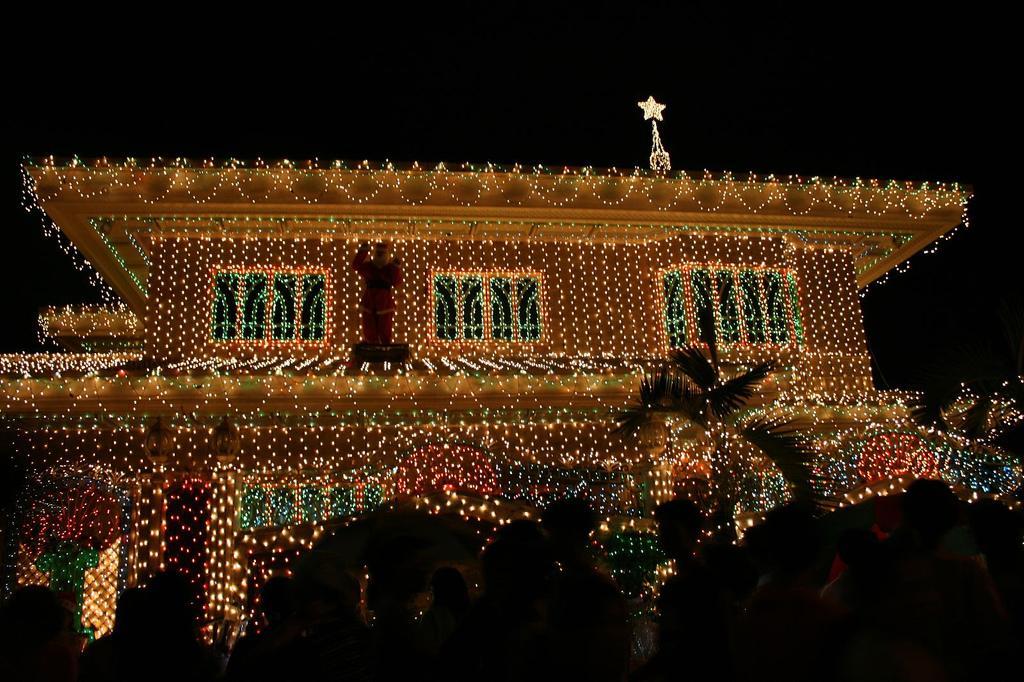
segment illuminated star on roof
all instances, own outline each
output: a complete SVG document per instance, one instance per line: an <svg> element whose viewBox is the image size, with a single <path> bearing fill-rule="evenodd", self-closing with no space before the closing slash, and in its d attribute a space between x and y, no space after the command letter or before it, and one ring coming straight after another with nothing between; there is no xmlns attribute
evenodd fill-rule
<svg viewBox="0 0 1024 682"><path fill-rule="evenodd" d="M637 104L644 112L644 120L654 119L659 121L663 120L662 113L666 106L655 101L653 96L649 96L646 101L637 102Z"/></svg>

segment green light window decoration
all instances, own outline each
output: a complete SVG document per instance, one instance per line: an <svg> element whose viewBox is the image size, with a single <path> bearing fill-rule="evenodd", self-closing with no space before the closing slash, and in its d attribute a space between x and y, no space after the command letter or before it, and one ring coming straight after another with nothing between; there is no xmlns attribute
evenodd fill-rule
<svg viewBox="0 0 1024 682"><path fill-rule="evenodd" d="M243 486L239 511L239 527L248 530L271 527L284 527L299 524L318 524L326 520L347 517L372 511L384 505L384 487L375 481L359 485L348 483L342 485L332 484L325 486L304 482L283 485L279 482L255 482Z"/></svg>
<svg viewBox="0 0 1024 682"><path fill-rule="evenodd" d="M272 331L272 338L279 341L284 340L293 340L296 335L296 294L297 278L295 274L287 273L276 273L273 278Z"/></svg>
<svg viewBox="0 0 1024 682"><path fill-rule="evenodd" d="M739 276L743 305L742 303L744 326L747 333L747 342L753 344L763 344L766 340L765 319L762 304L758 273L752 270L742 270Z"/></svg>
<svg viewBox="0 0 1024 682"><path fill-rule="evenodd" d="M494 340L510 341L514 339L513 315L512 282L510 278L504 277L491 277L490 282L491 328L491 335Z"/></svg>
<svg viewBox="0 0 1024 682"><path fill-rule="evenodd" d="M455 340L459 336L457 311L458 307L458 297L456 280L453 276L440 274L435 276L434 281L435 313L435 326L437 338L445 340Z"/></svg>
<svg viewBox="0 0 1024 682"><path fill-rule="evenodd" d="M790 310L797 343L802 346L804 343L804 333L799 303L798 287L794 273L790 272L787 275Z"/></svg>
<svg viewBox="0 0 1024 682"><path fill-rule="evenodd" d="M383 501L383 489L381 485L373 483L367 483L363 489L362 511L365 512L376 510L380 507Z"/></svg>
<svg viewBox="0 0 1024 682"><path fill-rule="evenodd" d="M242 328L241 339L246 340L259 340L265 337L266 314L267 310L268 287L267 274L260 272L249 272L242 275Z"/></svg>
<svg viewBox="0 0 1024 682"><path fill-rule="evenodd" d="M324 493L322 488L306 485L299 488L299 498L301 518L303 523L317 523L323 520L324 514Z"/></svg>
<svg viewBox="0 0 1024 682"><path fill-rule="evenodd" d="M484 300L483 277L471 275L460 278L462 307L463 337L467 340L482 340L484 336Z"/></svg>
<svg viewBox="0 0 1024 682"><path fill-rule="evenodd" d="M667 271L664 277L665 313L666 330L671 348L679 348L685 346L687 342L685 296L682 277L678 270Z"/></svg>
<svg viewBox="0 0 1024 682"><path fill-rule="evenodd" d="M745 269L725 266L709 267L683 267L665 271L663 275L665 331L670 348L682 347L690 340L696 338L706 342L705 331L713 328L716 342L725 345L739 343L755 345L772 344L785 345L793 342L803 345L805 332L800 311L796 274L790 270Z"/></svg>
<svg viewBox="0 0 1024 682"><path fill-rule="evenodd" d="M740 316L737 302L735 281L733 272L729 270L717 270L715 274L715 284L718 296L718 323L717 332L722 342L727 343L738 343L741 339L741 333Z"/></svg>
<svg viewBox="0 0 1024 682"><path fill-rule="evenodd" d="M772 271L766 271L763 277L763 282L766 300L768 336L771 343L780 344L789 343L789 324L787 312L787 306L783 289L783 279L780 273Z"/></svg>
<svg viewBox="0 0 1024 682"><path fill-rule="evenodd" d="M325 338L326 278L321 274L309 274L301 276L301 313L300 338L304 341L321 341Z"/></svg>
<svg viewBox="0 0 1024 682"><path fill-rule="evenodd" d="M436 338L447 341L460 340L475 341L488 340L515 342L534 342L540 340L542 331L541 308L541 278L536 276L491 275L487 273L437 273L433 278Z"/></svg>
<svg viewBox="0 0 1024 682"><path fill-rule="evenodd" d="M279 487L273 489L270 494L270 508L273 526L284 526L294 524L295 516L295 491L289 487Z"/></svg>
<svg viewBox="0 0 1024 682"><path fill-rule="evenodd" d="M237 307L236 296L238 288L239 278L238 273L224 272L215 274L214 283L214 295L212 315L213 337L217 341L234 340L237 335Z"/></svg>
<svg viewBox="0 0 1024 682"><path fill-rule="evenodd" d="M335 487L330 490L329 499L329 517L336 518L350 516L356 514L356 503L354 490L350 487Z"/></svg>
<svg viewBox="0 0 1024 682"><path fill-rule="evenodd" d="M518 309L519 339L523 341L536 341L540 339L541 333L540 288L540 281L534 277L522 277L516 279L515 283Z"/></svg>
<svg viewBox="0 0 1024 682"><path fill-rule="evenodd" d="M267 491L263 485L253 485L245 488L242 494L240 515L239 522L241 527L247 529L264 527L269 525L269 519L267 503Z"/></svg>
<svg viewBox="0 0 1024 682"><path fill-rule="evenodd" d="M693 301L696 319L697 338L706 343L712 341L706 337L706 330L715 328L714 302L712 296L711 278L709 272L703 269L694 269L690 274Z"/></svg>
<svg viewBox="0 0 1024 682"><path fill-rule="evenodd" d="M279 342L320 342L326 338L326 306L327 286L326 275L322 273L303 274L289 271L254 270L250 271L222 271L214 274L214 292L211 315L213 339L217 341L263 341L268 339Z"/></svg>

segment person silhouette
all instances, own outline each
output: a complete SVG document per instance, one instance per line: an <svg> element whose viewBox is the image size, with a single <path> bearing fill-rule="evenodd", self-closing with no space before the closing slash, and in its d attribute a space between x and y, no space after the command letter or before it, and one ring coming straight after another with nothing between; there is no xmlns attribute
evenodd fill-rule
<svg viewBox="0 0 1024 682"><path fill-rule="evenodd" d="M375 679L373 648L371 634L359 613L361 592L359 582L329 557L310 557L296 574L295 587L296 610L302 627L299 636L282 648L280 662L295 680L341 680L360 682Z"/></svg>
<svg viewBox="0 0 1024 682"><path fill-rule="evenodd" d="M786 679L792 682L831 679L835 672L843 641L843 610L820 596L819 567L823 566L821 534L813 508L807 504L794 502L770 510L761 524L747 530L743 540L759 570L758 586L734 627L733 650L737 676L741 679Z"/></svg>
<svg viewBox="0 0 1024 682"><path fill-rule="evenodd" d="M300 630L295 613L293 589L293 580L286 576L272 576L260 589L259 607L263 617L263 628L258 632L247 632L235 645L231 653L225 673L226 680L251 680L255 682L262 680L279 680L287 676L281 664L280 651L298 637Z"/></svg>
<svg viewBox="0 0 1024 682"><path fill-rule="evenodd" d="M597 526L597 518L587 502L580 499L564 499L551 504L542 514L542 523L552 555L561 569L552 585L548 602L552 669L557 679L622 680L628 669L630 654L630 633L626 601L616 584L598 569L591 537Z"/></svg>
<svg viewBox="0 0 1024 682"><path fill-rule="evenodd" d="M549 595L556 568L548 546L537 523L526 520L517 520L500 528L494 540L484 548L481 558L484 586L483 593L442 648L439 660L446 680L498 680L543 679L551 671L546 621Z"/></svg>
<svg viewBox="0 0 1024 682"><path fill-rule="evenodd" d="M147 613L150 607L145 589L138 587L126 588L119 596L116 603L114 627L111 632L91 643L87 646L80 660L79 682L113 682L130 679L128 673L138 668L137 651L140 647L145 634Z"/></svg>
<svg viewBox="0 0 1024 682"><path fill-rule="evenodd" d="M655 655L631 676L631 680L646 682L689 678L695 675L713 675L716 679L731 680L733 676L729 642L733 617L732 596L707 566L697 544L705 525L705 518L695 503L685 497L661 503L655 510L658 537L666 556L675 561L675 572L661 587L657 600L657 642Z"/></svg>
<svg viewBox="0 0 1024 682"><path fill-rule="evenodd" d="M1018 644L1024 649L1024 517L1021 512L1012 510L1000 501L989 499L976 502L970 506L969 521L974 540L985 561L987 568L1011 623Z"/></svg>
<svg viewBox="0 0 1024 682"><path fill-rule="evenodd" d="M909 485L902 497L903 522L884 544L891 557L891 569L882 584L882 593L872 609L862 616L869 626L889 639L913 647L936 662L951 680L996 679L1008 663L1012 648L1009 624L988 574L976 559L950 554L943 549L942 542L959 521L960 503L948 484L938 480L918 479Z"/></svg>
<svg viewBox="0 0 1024 682"><path fill-rule="evenodd" d="M128 679L145 678L163 681L190 679L199 682L216 679L221 675L222 663L219 656L200 639L199 622L201 617L199 591L184 575L175 572L167 571L154 574L145 587L146 608L132 669L125 672Z"/></svg>
<svg viewBox="0 0 1024 682"><path fill-rule="evenodd" d="M553 557L559 564L563 575L573 575L593 572L596 568L596 562L591 542L591 535L597 524L596 516L584 500L576 499L566 499L554 502L543 512L541 524L546 535Z"/></svg>
<svg viewBox="0 0 1024 682"><path fill-rule="evenodd" d="M420 620L416 633L417 647L427 657L436 658L443 645L454 632L470 608L470 600L467 585L461 573L455 567L443 567L436 570L431 579L432 602L430 607Z"/></svg>
<svg viewBox="0 0 1024 682"><path fill-rule="evenodd" d="M73 614L63 606L55 593L47 587L34 585L18 588L0 610L0 680L36 680L48 682L74 682L78 676L77 659L79 640L73 631Z"/></svg>

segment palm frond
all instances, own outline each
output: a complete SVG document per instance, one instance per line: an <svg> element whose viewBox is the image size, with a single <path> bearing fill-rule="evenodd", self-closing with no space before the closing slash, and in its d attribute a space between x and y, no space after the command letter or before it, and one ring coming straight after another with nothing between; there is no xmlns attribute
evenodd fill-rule
<svg viewBox="0 0 1024 682"><path fill-rule="evenodd" d="M1024 466L1024 420L1014 422L1013 424L1001 430L992 440L992 444L999 448L1017 460L1020 465Z"/></svg>
<svg viewBox="0 0 1024 682"><path fill-rule="evenodd" d="M706 311L707 314L697 316L697 322L699 337L707 346L711 363L717 373L720 367L718 352L714 315L711 311Z"/></svg>
<svg viewBox="0 0 1024 682"><path fill-rule="evenodd" d="M673 397L674 378L668 369L663 367L653 374L647 374L641 379L638 404L614 416L617 423L615 432L626 435L635 435L641 427L652 420L656 410L662 409L665 404Z"/></svg>
<svg viewBox="0 0 1024 682"><path fill-rule="evenodd" d="M1004 301L999 313L1003 328L1003 335L1007 345L1007 357L1011 372L1019 376L1024 375L1024 302L1019 299L1013 301Z"/></svg>
<svg viewBox="0 0 1024 682"><path fill-rule="evenodd" d="M668 369L663 367L659 369L656 373L647 375L641 380L639 396L641 405L650 408L654 408L663 405L670 396L672 384L672 377Z"/></svg>
<svg viewBox="0 0 1024 682"><path fill-rule="evenodd" d="M710 362L700 349L694 347L690 347L674 351L671 356L676 369L688 378L703 391L710 392L718 382L719 374L715 365Z"/></svg>
<svg viewBox="0 0 1024 682"><path fill-rule="evenodd" d="M1008 378L997 391L997 394L1005 400L1014 404L1017 409L1024 410L1024 375Z"/></svg>
<svg viewBox="0 0 1024 682"><path fill-rule="evenodd" d="M637 407L628 409L616 415L615 418L617 425L614 432L621 435L632 436L639 432L642 427L653 419L653 412L642 407Z"/></svg>
<svg viewBox="0 0 1024 682"><path fill-rule="evenodd" d="M696 384L685 375L675 375L670 386L670 401L668 406L672 411L705 428L708 424L707 406L708 402L708 394L700 389Z"/></svg>
<svg viewBox="0 0 1024 682"><path fill-rule="evenodd" d="M945 420L944 411L950 406L932 392L924 392L910 405L911 415L915 422L922 426L936 428L942 431L949 431L949 425Z"/></svg>
<svg viewBox="0 0 1024 682"><path fill-rule="evenodd" d="M756 366L749 370L724 382L719 384L706 395L713 411L720 419L724 419L741 407L752 397L755 387L769 375L774 369L773 363L766 362Z"/></svg>
<svg viewBox="0 0 1024 682"><path fill-rule="evenodd" d="M990 397L986 396L976 400L960 415L959 424L960 429L966 437L975 440L984 436L988 430L989 418L993 408L993 402Z"/></svg>
<svg viewBox="0 0 1024 682"><path fill-rule="evenodd" d="M616 432L628 435L634 434L645 424L653 420L657 414L675 413L703 427L707 426L706 394L686 376L673 373L669 368L663 367L656 372L645 376L641 381L638 402L632 407L618 414L615 418L618 424Z"/></svg>
<svg viewBox="0 0 1024 682"><path fill-rule="evenodd" d="M986 410L985 405L977 405L970 414L962 411L949 412L965 395L965 387L972 394L1011 401L1019 405L1024 404L1024 383L1020 379L1024 366L1024 306L1019 299L1004 301L1000 309L1003 343L992 335L986 335L983 342L949 348L940 362L922 377L922 386L925 390L923 398L914 409L915 419L920 423L945 430L971 431L978 433L978 427L987 421L982 419Z"/></svg>
<svg viewBox="0 0 1024 682"><path fill-rule="evenodd" d="M792 424L783 420L763 419L756 419L742 426L741 434L744 439L758 449L766 457L775 464L792 487L795 499L820 505L821 501L815 492L812 484L816 477L811 473L810 464L813 453L805 439L801 437Z"/></svg>

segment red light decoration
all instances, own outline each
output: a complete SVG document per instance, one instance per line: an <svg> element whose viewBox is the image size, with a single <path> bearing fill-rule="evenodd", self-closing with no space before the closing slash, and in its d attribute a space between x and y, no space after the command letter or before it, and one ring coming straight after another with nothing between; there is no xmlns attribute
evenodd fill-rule
<svg viewBox="0 0 1024 682"><path fill-rule="evenodd" d="M20 531L21 553L29 558L38 570L47 575L49 587L74 607L73 627L91 640L95 631L84 624L82 618L86 600L86 571L98 567L100 553L113 545L121 533L120 519L121 505L114 495L85 480L61 481L43 487L30 500Z"/></svg>
<svg viewBox="0 0 1024 682"><path fill-rule="evenodd" d="M934 478L939 476L938 458L930 446L919 436L912 433L886 432L870 436L861 442L858 460L858 471L868 484L905 475L916 477Z"/></svg>
<svg viewBox="0 0 1024 682"><path fill-rule="evenodd" d="M194 588L193 603L196 613L202 613L205 609L209 585L207 561L207 545L210 534L210 513L211 491L209 482L200 478L190 477L171 482L167 485L165 498L164 533L165 540L164 553L164 563L167 569L180 573L188 579Z"/></svg>
<svg viewBox="0 0 1024 682"><path fill-rule="evenodd" d="M399 465L395 480L396 490L401 494L422 494L440 491L459 491L483 494L495 494L499 491L498 476L488 453L471 445L442 443L428 445L414 451Z"/></svg>
<svg viewBox="0 0 1024 682"><path fill-rule="evenodd" d="M23 549L33 560L52 546L61 543L73 543L79 547L101 551L111 546L120 535L121 505L112 494L84 481L63 485L59 484L45 489L31 501L21 528L20 541Z"/></svg>

